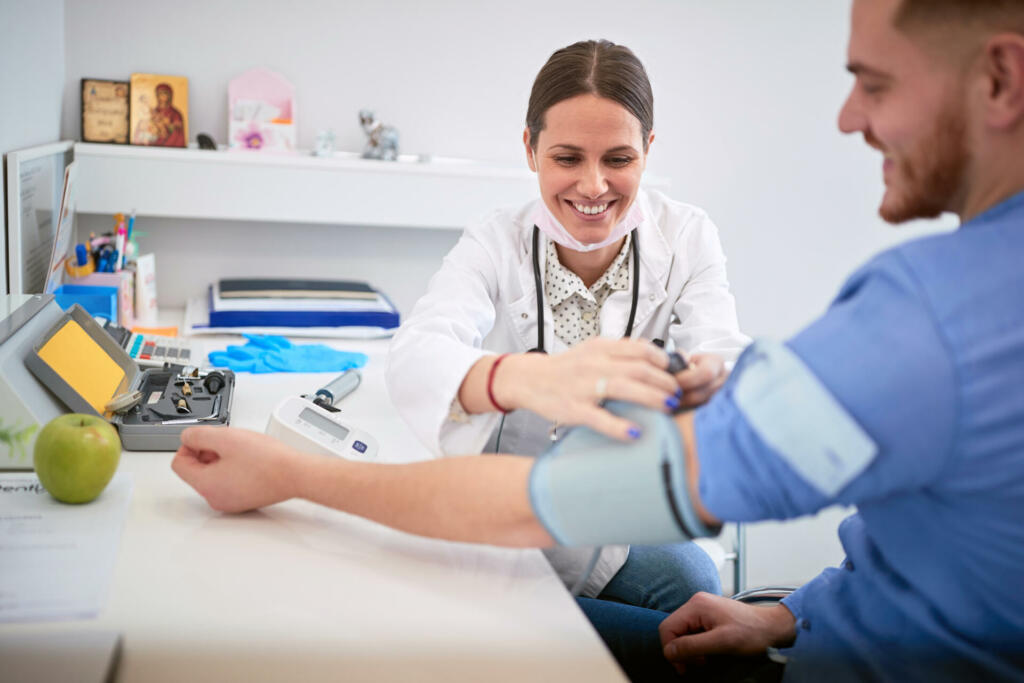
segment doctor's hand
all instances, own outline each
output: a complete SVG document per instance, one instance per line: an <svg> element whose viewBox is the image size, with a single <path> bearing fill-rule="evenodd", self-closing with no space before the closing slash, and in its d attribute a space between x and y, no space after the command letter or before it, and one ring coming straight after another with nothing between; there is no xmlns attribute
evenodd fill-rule
<svg viewBox="0 0 1024 683"><path fill-rule="evenodd" d="M728 376L723 359L716 354L702 353L688 356L688 368L675 375L679 387L683 392L681 405L686 408L692 408L707 402L724 383Z"/></svg>
<svg viewBox="0 0 1024 683"><path fill-rule="evenodd" d="M688 665L702 665L708 655L763 655L768 647L786 647L792 644L796 636L794 615L783 604L777 604L770 607L751 605L707 593L702 592L696 594L686 603L665 619L659 626L659 634L665 657L673 664L679 673L684 673Z"/></svg>
<svg viewBox="0 0 1024 683"><path fill-rule="evenodd" d="M623 440L639 437L639 428L630 421L614 415L601 407L599 403L605 399L624 400L668 412L679 406L680 390L674 377L667 372L668 356L664 351L647 341L639 339L614 339L592 338L561 353L553 355L533 353L511 355L504 360L495 373L493 389L498 404L506 408L524 408L562 425L585 425L612 438Z"/></svg>
<svg viewBox="0 0 1024 683"><path fill-rule="evenodd" d="M295 474L311 456L300 452L265 434L235 428L202 426L189 428L181 433L181 444L171 463L173 471L200 494L215 510L233 513L251 510L287 500L297 495Z"/></svg>

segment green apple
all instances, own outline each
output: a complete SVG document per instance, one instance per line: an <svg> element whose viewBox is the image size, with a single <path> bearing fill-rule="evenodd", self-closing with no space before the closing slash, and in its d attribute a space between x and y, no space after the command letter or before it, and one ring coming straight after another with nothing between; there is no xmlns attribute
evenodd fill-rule
<svg viewBox="0 0 1024 683"><path fill-rule="evenodd" d="M57 500L67 503L87 503L98 497L114 475L121 455L121 443L116 428L102 417L92 415L72 413L60 416L47 423L38 434L34 449L34 463L37 476L42 484Z"/></svg>

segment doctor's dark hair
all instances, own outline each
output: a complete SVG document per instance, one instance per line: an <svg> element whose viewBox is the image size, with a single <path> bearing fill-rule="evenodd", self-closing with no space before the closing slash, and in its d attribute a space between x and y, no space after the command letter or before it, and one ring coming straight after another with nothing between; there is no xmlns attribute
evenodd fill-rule
<svg viewBox="0 0 1024 683"><path fill-rule="evenodd" d="M548 109L561 101L585 94L591 94L617 102L636 117L641 124L644 150L653 126L653 94L647 74L641 62L629 48L604 40L591 40L578 42L554 52L539 72L532 88L525 122L530 132L530 146L535 148L539 134L544 128L544 116Z"/></svg>

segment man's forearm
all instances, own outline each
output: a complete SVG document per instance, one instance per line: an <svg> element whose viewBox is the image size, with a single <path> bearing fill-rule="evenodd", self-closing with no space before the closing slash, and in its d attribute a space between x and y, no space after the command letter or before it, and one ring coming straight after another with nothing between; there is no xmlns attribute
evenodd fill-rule
<svg viewBox="0 0 1024 683"><path fill-rule="evenodd" d="M517 547L549 547L556 544L535 516L529 498L529 476L535 458L503 455L454 457L417 463L390 465L357 462L333 458L302 458L290 472L294 495L414 534L457 541ZM720 522L701 505L697 487L699 467L691 412L675 418L685 445L690 494L695 510L704 523L713 526ZM626 508L621 514L630 515Z"/></svg>
<svg viewBox="0 0 1024 683"><path fill-rule="evenodd" d="M458 541L517 547L549 547L555 543L534 516L528 493L528 478L534 459L526 457L493 455L457 457L418 463L386 465L355 462L329 458L307 460L294 474L297 496L414 534Z"/></svg>

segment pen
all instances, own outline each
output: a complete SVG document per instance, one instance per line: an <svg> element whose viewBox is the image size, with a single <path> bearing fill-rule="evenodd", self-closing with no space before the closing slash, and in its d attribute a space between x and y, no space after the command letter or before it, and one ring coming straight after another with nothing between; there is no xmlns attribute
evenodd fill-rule
<svg viewBox="0 0 1024 683"><path fill-rule="evenodd" d="M115 244L116 252L116 256L113 271L121 271L124 261L124 254L126 239L126 231L123 214L117 214L119 221L116 230L116 240Z"/></svg>
<svg viewBox="0 0 1024 683"><path fill-rule="evenodd" d="M132 233L135 220L135 209L133 208L128 219L127 231L126 238L126 242L131 240Z"/></svg>

